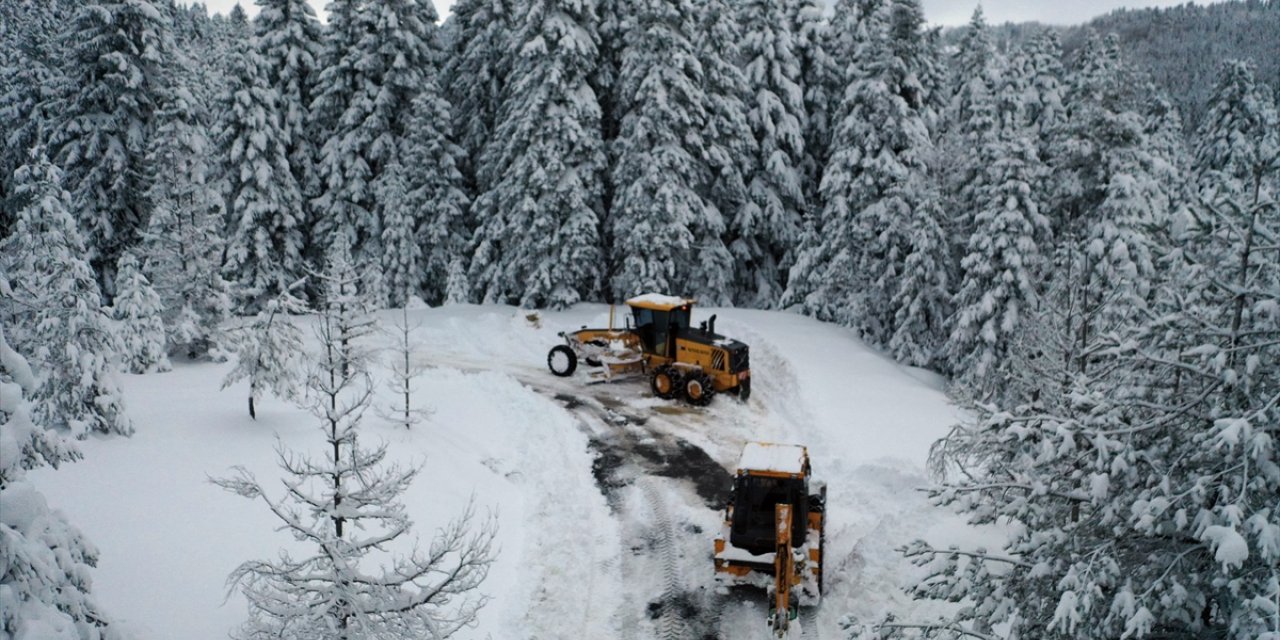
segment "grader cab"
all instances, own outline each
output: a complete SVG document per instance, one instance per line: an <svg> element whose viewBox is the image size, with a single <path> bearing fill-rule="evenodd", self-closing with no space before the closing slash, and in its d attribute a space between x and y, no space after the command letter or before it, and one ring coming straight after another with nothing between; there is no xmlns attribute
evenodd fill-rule
<svg viewBox="0 0 1280 640"><path fill-rule="evenodd" d="M626 303L631 312L624 328L614 329L612 319L607 329L583 328L575 332L561 333L566 342L553 348L548 355L548 366L554 375L572 376L580 360L595 368L599 376L609 379L622 374L647 373L654 393L663 399L682 398L692 404L702 406L708 404L717 392L733 392L744 402L750 395L749 349L745 344L715 333L716 315L694 327L692 319L694 300L651 293L629 299Z"/></svg>
<svg viewBox="0 0 1280 640"><path fill-rule="evenodd" d="M751 442L745 446L736 472L731 499L726 508L723 529L714 541L714 564L717 582L726 585L750 585L765 588L770 598L769 624L780 638L785 635L800 606L817 604L823 589L823 578L826 487L824 483L812 482L807 448L796 445Z"/></svg>

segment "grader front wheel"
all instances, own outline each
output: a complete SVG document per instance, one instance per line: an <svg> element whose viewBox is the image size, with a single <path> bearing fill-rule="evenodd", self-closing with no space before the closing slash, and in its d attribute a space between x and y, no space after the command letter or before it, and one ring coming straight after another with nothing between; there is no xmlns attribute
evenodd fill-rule
<svg viewBox="0 0 1280 640"><path fill-rule="evenodd" d="M671 367L663 365L655 368L650 378L651 388L656 396L663 399L673 399L680 391L681 378L678 371Z"/></svg>
<svg viewBox="0 0 1280 640"><path fill-rule="evenodd" d="M555 375L561 377L566 377L572 375L576 369L577 365L577 357L573 350L567 345L557 345L550 350L547 360L548 366L551 372Z"/></svg>

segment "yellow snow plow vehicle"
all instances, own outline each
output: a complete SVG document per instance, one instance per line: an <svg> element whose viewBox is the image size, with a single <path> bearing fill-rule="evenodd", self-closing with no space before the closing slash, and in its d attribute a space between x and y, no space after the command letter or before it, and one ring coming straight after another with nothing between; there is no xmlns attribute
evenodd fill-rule
<svg viewBox="0 0 1280 640"><path fill-rule="evenodd" d="M817 604L822 594L826 488L825 483L810 481L811 472L807 449L797 445L751 442L745 445L736 471L732 495L726 508L723 529L714 542L714 564L717 582L723 585L752 585L765 588L770 598L769 623L779 637L784 637L800 606Z"/></svg>
<svg viewBox="0 0 1280 640"><path fill-rule="evenodd" d="M664 399L681 398L696 406L706 406L717 392L732 392L744 401L750 396L749 348L746 344L715 333L715 315L694 328L691 317L694 300L652 293L634 297L625 302L632 312L625 328L614 329L611 312L610 328L604 329L583 328L577 331L560 333L566 343L552 348L547 359L549 370L558 377L574 374L580 360L597 369L596 374L606 379L621 375L648 373L653 393Z"/></svg>

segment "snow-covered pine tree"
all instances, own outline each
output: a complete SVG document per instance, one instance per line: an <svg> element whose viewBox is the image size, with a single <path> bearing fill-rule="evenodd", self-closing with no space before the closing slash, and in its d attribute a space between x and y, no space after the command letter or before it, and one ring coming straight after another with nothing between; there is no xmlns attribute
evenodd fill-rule
<svg viewBox="0 0 1280 640"><path fill-rule="evenodd" d="M978 397L1002 386L1009 362L1005 356L1010 340L1022 330L1025 316L1035 308L1043 272L1043 247L1049 237L1048 221L1041 212L1035 189L1045 170L1032 141L1025 138L1020 128L1004 133L977 151L991 163L974 184L975 203L981 207L975 211L973 230L967 241L966 254L961 263L961 279L954 301L955 311L946 356L949 367L960 381ZM1005 91L1014 89L1006 84Z"/></svg>
<svg viewBox="0 0 1280 640"><path fill-rule="evenodd" d="M413 332L421 327L421 323L410 323L407 307L401 307L399 319L386 332L393 341L393 347L389 350L387 362L391 375L386 386L395 398L378 413L381 417L404 428L409 429L420 423L432 414L432 409L414 405L413 396L417 389L414 380L429 368L425 361L421 360L414 347Z"/></svg>
<svg viewBox="0 0 1280 640"><path fill-rule="evenodd" d="M160 298L143 273L136 257L131 251L126 251L121 257L117 270L117 293L112 309L117 325L123 363L133 373L147 373L168 371L172 368L167 356L165 327L162 318L164 310Z"/></svg>
<svg viewBox="0 0 1280 640"><path fill-rule="evenodd" d="M459 167L465 160L464 151L453 142L448 127L452 120L448 102L442 97L434 72L426 72L420 93L414 100L406 136L388 171L380 192L383 214L383 275L391 306L404 306L412 296L419 296L430 304L438 305L448 297L450 266L456 261L466 259L470 235L467 218L470 202L465 193L465 181Z"/></svg>
<svg viewBox="0 0 1280 640"><path fill-rule="evenodd" d="M147 189L145 158L155 110L159 107L167 81L163 72L173 49L168 20L149 0L105 0L81 6L63 36L63 45L69 53L69 93L60 99L61 121L52 138L58 162L66 172L66 185L72 196L73 210L83 231L90 262L108 299L114 295L114 268L122 252L137 243L150 215L144 195Z"/></svg>
<svg viewBox="0 0 1280 640"><path fill-rule="evenodd" d="M468 277L466 261L461 257L457 257L449 266L448 277L446 283L444 304L460 304L468 302L471 297L471 285Z"/></svg>
<svg viewBox="0 0 1280 640"><path fill-rule="evenodd" d="M322 457L305 456L278 448L278 463L285 473L289 491L275 499L249 471L238 467L234 476L214 481L225 489L252 499L262 499L290 534L308 545L301 557L283 549L277 559L246 561L231 574L231 582L240 586L250 605L250 619L236 635L246 640L287 637L305 638L324 637L346 640L389 637L447 638L472 623L487 599L476 593L494 557L492 541L496 531L493 519L476 523L472 506L438 533L428 552L397 556L386 550L412 533L412 524L400 499L419 471L386 463L387 445L362 447L358 429L372 396L372 386L362 361L349 356L343 346L345 328L359 321L350 309L329 303L319 312L315 325L319 344L307 377L307 407L317 420L325 442ZM343 237L334 246L345 246Z"/></svg>
<svg viewBox="0 0 1280 640"><path fill-rule="evenodd" d="M1026 77L1026 96L1022 102L1026 106L1026 122L1044 139L1047 133L1060 125L1065 115L1063 82L1065 74L1062 63L1062 52L1057 31L1050 29L1046 30L1026 43L1017 56L1021 73Z"/></svg>
<svg viewBox="0 0 1280 640"><path fill-rule="evenodd" d="M948 120L951 125L948 129L962 129L975 119L972 110L988 100L988 96L996 90L998 77L1003 66L997 52L981 6L977 6L973 13L952 61L953 68L948 98L949 107Z"/></svg>
<svg viewBox="0 0 1280 640"><path fill-rule="evenodd" d="M303 285L301 279L261 304L261 310L250 320L228 330L227 337L236 356L236 365L221 382L224 389L245 378L249 381L248 408L250 417L256 419L256 400L264 390L269 390L278 398L292 400L298 396L299 362L302 346L302 337L299 329L289 317L306 312L306 305L291 293Z"/></svg>
<svg viewBox="0 0 1280 640"><path fill-rule="evenodd" d="M851 277L855 259L854 246L830 237L848 224L849 209L844 208L837 214L828 195L821 191L828 181L837 179L828 175L837 172L840 180L849 181L848 170L837 171L837 151L855 142L852 132L845 131L843 139L840 126L848 120L854 102L847 99L856 79L864 70L854 63L869 37L882 37L887 27L887 15L880 2L861 2L857 0L836 0L830 21L829 40L830 54L833 61L832 90L827 111L830 115L830 140L827 148L829 155L819 187L820 203L813 203L803 226L796 251L796 260L789 270L787 287L779 303L779 307L792 307L823 320L833 320L848 324L854 315L842 308L853 293ZM829 270L846 275L836 281L827 277ZM832 261L839 261L843 266L833 267Z"/></svg>
<svg viewBox="0 0 1280 640"><path fill-rule="evenodd" d="M276 92L281 131L284 137L285 153L295 182L304 193L310 193L317 186L312 183L317 143L309 136L310 108L321 50L322 26L308 0L254 0L260 9L253 22L253 42L262 62L266 86Z"/></svg>
<svg viewBox="0 0 1280 640"><path fill-rule="evenodd" d="M1199 199L1183 232L1185 255L1199 271L1186 276L1196 293L1185 304L1205 307L1188 314L1194 318L1181 332L1216 346L1215 358L1205 363L1237 392L1233 399L1257 402L1276 381L1264 373L1278 355L1266 336L1275 332L1280 316L1274 301L1280 297L1280 258L1273 250L1280 233L1280 116L1270 88L1256 81L1252 64L1241 61L1226 61L1199 131L1195 159Z"/></svg>
<svg viewBox="0 0 1280 640"><path fill-rule="evenodd" d="M354 261L346 234L338 233L328 244L324 271L315 275L321 284L323 301L320 308L324 315L323 320L338 342L339 355L344 372L351 370L367 370L368 351L360 342L376 329L376 322L369 314L375 309L378 292L370 292L368 276L360 271Z"/></svg>
<svg viewBox="0 0 1280 640"><path fill-rule="evenodd" d="M602 176L606 162L601 136L600 109L590 82L595 69L598 39L594 3L589 0L528 0L523 6L524 20L516 37L520 53L508 78L509 99L503 102L493 140L481 165L493 168L491 188L477 197L473 214L478 223L469 278L475 297L487 302L517 303L525 307L564 307L599 294L601 255Z"/></svg>
<svg viewBox="0 0 1280 640"><path fill-rule="evenodd" d="M191 93L184 88L176 88L168 93L165 103L156 115L157 126L148 151L147 162L152 175L147 196L152 211L138 251L147 258L142 270L160 297L169 353L184 353L189 358L201 357L215 348L215 335L221 322L230 316L229 285L221 277L220 270L224 241L222 234L222 197L209 174L208 160L211 144L201 117L203 111Z"/></svg>
<svg viewBox="0 0 1280 640"><path fill-rule="evenodd" d="M806 158L804 146L806 122L802 72L784 3L770 0L749 0L740 8L746 28L741 53L750 94L748 120L756 139L758 155L751 168L748 186L749 204L730 225L735 258L749 272L742 275L744 300L758 306L771 306L781 295L786 282L781 268L792 259L788 254L798 239L802 217L806 211L803 166Z"/></svg>
<svg viewBox="0 0 1280 640"><path fill-rule="evenodd" d="M943 132L939 141L939 168L945 184L947 207L951 212L946 229L958 246L964 244L974 231L974 218L979 208L986 206L978 184L991 165L992 157L983 157L974 151L987 147L1000 132L994 95L1000 88L999 78L1004 74L980 5L972 17L952 61L953 77L948 93L948 103L944 118ZM952 271L959 274L959 264Z"/></svg>
<svg viewBox="0 0 1280 640"><path fill-rule="evenodd" d="M248 42L243 42L232 52L234 76L230 94L225 97L217 141L224 164L226 213L231 232L223 269L226 278L235 285L240 307L251 313L261 309L264 301L278 297L304 274L303 197L289 165L285 132L282 127L280 107L276 92L266 85L264 63Z"/></svg>
<svg viewBox="0 0 1280 640"><path fill-rule="evenodd" d="M1240 203L1229 208L1246 211L1275 198L1280 169L1276 166L1280 134L1276 129L1277 110L1273 90L1256 80L1254 67L1246 62L1232 60L1223 64L1220 79L1209 104L1209 110L1198 133L1195 160L1202 200L1212 203L1236 200ZM1238 228L1247 228L1249 224L1238 224Z"/></svg>
<svg viewBox="0 0 1280 640"><path fill-rule="evenodd" d="M0 486L23 480L26 471L46 466L57 468L63 463L82 459L82 454L73 441L65 439L55 430L36 423L33 418L32 396L38 388L38 378L26 359L16 352L5 336L4 326L0 325L0 427L0 447L7 453L0 461ZM0 279L0 293L8 294L7 284ZM5 621L0 627L11 631L12 625Z"/></svg>
<svg viewBox="0 0 1280 640"><path fill-rule="evenodd" d="M1116 115L1132 105L1132 97L1126 90L1138 82L1128 67L1122 64L1117 41L1113 38L1104 39L1092 33L1077 55L1076 67L1069 76L1064 98L1064 113L1057 127L1042 131L1047 137L1044 154L1053 172L1048 185L1052 190L1047 194L1046 213L1050 218L1055 237L1064 238L1081 233L1087 212L1093 210L1105 197L1103 192L1110 179L1106 154L1119 140L1106 139L1108 124Z"/></svg>
<svg viewBox="0 0 1280 640"><path fill-rule="evenodd" d="M80 640L117 640L122 637L110 619L92 599L90 570L97 564L97 549L58 511L50 509L46 499L26 476L28 470L46 465L55 466L81 457L78 450L54 431L33 420L32 407L29 398L38 385L30 365L9 344L0 325L0 452L0 505L0 544L6 561L0 566L0 629L6 638L66 638Z"/></svg>
<svg viewBox="0 0 1280 640"><path fill-rule="evenodd" d="M441 86L452 108L450 128L465 155L460 167L466 181L466 192L471 195L487 192L497 180L496 167L489 171L481 171L481 152L492 142L501 105L506 96L507 77L518 52L515 38L520 16L511 14L512 0L460 0L453 5L445 29L452 29L450 41L452 45L441 71Z"/></svg>
<svg viewBox="0 0 1280 640"><path fill-rule="evenodd" d="M1160 179L1160 161L1152 152L1141 111L1146 96L1134 93L1147 86L1121 59L1115 37L1105 40L1093 38L1081 54L1080 67L1073 73L1064 124L1051 140L1051 179L1056 189L1047 196L1046 214L1053 228L1057 249L1054 261L1056 276L1073 281L1063 291L1067 297L1053 302L1071 308L1066 323L1075 327L1076 347L1070 358L1081 372L1103 356L1089 343L1116 326L1132 325L1148 305L1159 252L1154 231L1168 223L1172 205L1168 182Z"/></svg>
<svg viewBox="0 0 1280 640"><path fill-rule="evenodd" d="M603 135L607 148L617 138L620 126L621 111L616 102L618 95L618 82L621 66L621 52L625 44L626 18L630 10L626 0L596 0L599 40L596 70L592 79L592 84L596 91L602 114ZM605 180L605 211L611 211L612 193L611 185Z"/></svg>
<svg viewBox="0 0 1280 640"><path fill-rule="evenodd" d="M423 255L423 243L419 239L418 232L424 212L408 205L408 173L413 169L398 156L392 162L386 174L379 183L379 201L383 211L382 254L382 284L387 296L385 303L389 308L402 307L415 297L421 297L424 278Z"/></svg>
<svg viewBox="0 0 1280 640"><path fill-rule="evenodd" d="M0 243L0 260L8 279L6 297L10 296L17 314L15 326L26 328L15 343L33 354L41 372L39 385L34 394L36 421L54 428L66 429L77 438L86 438L90 432L129 435L133 430L116 377L115 362L119 348L113 325L103 310L96 278L85 258L86 250L78 228L70 213L70 195L62 186L62 175L39 147L33 150L29 161L14 174L15 195L26 205L19 211L12 233Z"/></svg>
<svg viewBox="0 0 1280 640"><path fill-rule="evenodd" d="M435 68L440 49L434 5L428 0L382 0L373 4L358 0L334 0L329 6L329 19L312 109L313 134L324 140L317 159L318 195L311 201L317 216L313 238L328 240L339 230L349 235L353 256L363 264L381 264L382 211L378 199L378 185L398 152L408 131L411 103L421 86L424 71Z"/></svg>
<svg viewBox="0 0 1280 640"><path fill-rule="evenodd" d="M803 214L807 215L821 202L818 190L823 169L827 161L831 135L833 115L830 111L833 93L842 90L836 84L837 65L831 54L831 25L826 15L826 3L819 0L786 0L789 29L793 37L793 49L800 67L799 83L803 92L805 116L803 165L805 202L808 210Z"/></svg>
<svg viewBox="0 0 1280 640"><path fill-rule="evenodd" d="M958 508L978 524L999 522L1012 535L1000 552L937 549L918 541L906 549L928 573L915 587L917 595L967 603L949 623L953 628L982 630L1001 625L1017 637L1082 638L1146 637L1239 639L1280 637L1279 599L1280 529L1274 498L1280 491L1274 436L1280 387L1280 262L1254 242L1277 233L1275 188L1280 170L1277 117L1269 90L1255 88L1245 66L1228 62L1201 133L1197 159L1206 191L1191 220L1172 229L1178 245L1162 249L1162 269L1153 275L1137 274L1152 291L1147 314L1115 314L1109 332L1091 337L1090 349L1106 353L1105 366L1086 367L1059 355L1075 348L1078 328L1062 321L1043 342L1051 379L1008 409L978 404L975 424L957 429L935 449L934 464L964 470L932 492L936 502ZM1131 217L1157 203L1118 161L1120 189L1108 184L1109 214Z"/></svg>
<svg viewBox="0 0 1280 640"><path fill-rule="evenodd" d="M737 262L731 254L733 248L724 246L728 221L744 219L750 206L746 183L757 155L755 139L747 120L746 98L749 94L746 79L738 65L742 35L735 11L725 0L702 0L698 3L699 19L698 55L703 68L707 118L705 153L711 176L706 197L713 208L701 229L694 234L704 239L690 280L691 288L684 292L710 305L751 302L757 295L756 283L743 268L750 256L741 256Z"/></svg>
<svg viewBox="0 0 1280 640"><path fill-rule="evenodd" d="M947 266L951 260L929 165L934 152L928 125L934 119L927 101L929 89L920 83L919 71L932 68L933 62L915 59L933 50L921 28L922 18L915 0L893 0L862 5L856 35L840 34L840 39L857 44L841 114L822 188L825 203L821 218L791 273L793 280L783 304L800 304L806 313L858 327L871 343L893 347L894 354L915 364L928 364L945 335ZM904 270L909 262L914 270L910 275Z"/></svg>
<svg viewBox="0 0 1280 640"><path fill-rule="evenodd" d="M676 292L699 286L689 279L702 244L694 232L714 210L702 195L710 177L705 158L706 101L703 72L693 40L695 13L689 0L644 0L631 4L624 18L627 24L614 102L620 115L620 133L612 148L611 180L614 198L609 221L613 299L622 299L647 291Z"/></svg>
<svg viewBox="0 0 1280 640"><path fill-rule="evenodd" d="M909 246L901 265L892 267L897 272L896 287L890 301L893 311L893 331L885 344L897 361L920 367L936 366L947 336L948 322L952 310L950 238L945 227L946 214L940 203L942 198L935 187L927 182L907 182L904 192L915 198L904 231L904 238Z"/></svg>
<svg viewBox="0 0 1280 640"><path fill-rule="evenodd" d="M66 78L61 66L63 57L58 36L65 24L71 8L60 2L14 2L0 6L0 23L13 26L0 30L0 104L0 237L5 237L22 204L13 200L11 180L17 168L26 163L32 147L47 139L58 119L56 98L66 92Z"/></svg>

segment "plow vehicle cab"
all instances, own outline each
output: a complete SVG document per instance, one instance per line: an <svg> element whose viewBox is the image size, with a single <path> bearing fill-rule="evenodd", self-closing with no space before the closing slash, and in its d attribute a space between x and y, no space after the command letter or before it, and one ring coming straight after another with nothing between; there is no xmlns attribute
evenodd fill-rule
<svg viewBox="0 0 1280 640"><path fill-rule="evenodd" d="M826 484L810 481L811 471L806 447L795 445L752 442L745 445L735 476L732 494L725 511L724 526L714 542L714 564L717 582L723 585L751 585L767 589L771 604L769 623L780 637L785 634L800 605L817 604L822 594Z"/></svg>
<svg viewBox="0 0 1280 640"><path fill-rule="evenodd" d="M597 368L600 376L609 379L620 374L648 373L653 393L665 399L682 398L694 405L707 405L716 392L734 392L744 401L750 396L749 350L746 344L715 333L715 315L695 327L692 318L693 299L649 293L626 300L631 313L624 329L613 329L612 314L609 329L584 328L570 333L561 333L567 343L553 348L548 355L548 366L554 375L571 376L580 361Z"/></svg>

